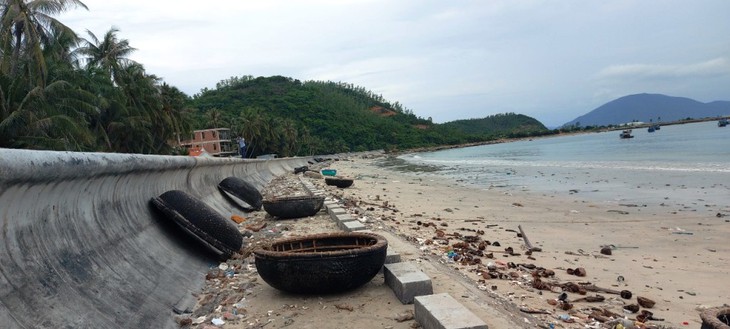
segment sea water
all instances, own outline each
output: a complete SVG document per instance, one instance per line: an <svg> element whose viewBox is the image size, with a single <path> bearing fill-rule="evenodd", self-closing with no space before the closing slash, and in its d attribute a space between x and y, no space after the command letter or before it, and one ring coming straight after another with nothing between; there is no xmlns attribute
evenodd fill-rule
<svg viewBox="0 0 730 329"><path fill-rule="evenodd" d="M517 191L545 195L570 195L599 202L633 204L641 206L663 206L675 209L727 208L730 203L730 127L720 128L714 121L688 124L662 126L660 130L649 133L646 128L633 130L634 139L620 139L617 131L558 136L511 142L403 155L398 158L418 171L482 189L499 189L509 193Z"/></svg>

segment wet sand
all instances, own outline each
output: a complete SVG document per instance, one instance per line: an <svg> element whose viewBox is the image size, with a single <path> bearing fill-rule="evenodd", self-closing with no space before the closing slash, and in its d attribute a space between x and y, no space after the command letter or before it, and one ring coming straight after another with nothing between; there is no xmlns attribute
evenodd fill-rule
<svg viewBox="0 0 730 329"><path fill-rule="evenodd" d="M577 319L584 317L590 307L608 308L633 319L634 314L624 313L622 305L636 303L636 296L648 297L657 303L649 310L666 321L649 321L658 324L681 327L687 322L690 327L699 327L698 310L711 306L720 306L729 302L730 286L724 284L730 272L730 245L726 242L730 229L730 198L724 198L725 204L707 204L700 201L688 204L661 204L634 202L628 197L616 198L613 202L591 201L579 197L581 193L547 194L466 187L425 174L392 171L377 166L378 159L354 159L333 163L340 173L358 178L356 186L339 191L344 199L352 199L367 203L378 203L377 199L388 200L389 207L399 210L395 212L381 209L367 215L382 221L382 226L416 241L424 252L439 256L474 281L475 285L497 286L495 292L517 304L550 311L552 315L541 316L546 323L559 314L574 314ZM630 301L611 294L600 293L607 299L602 303L576 303L570 312L558 310L547 301L557 298L560 293L534 289L524 280L483 279L478 273L489 261L527 263L553 270L556 274L552 281L591 282L599 287L631 291L634 297ZM474 230L484 232L480 239L500 242L501 247L487 247L494 255L493 259L482 259L482 265L463 265L445 260L444 256L452 247L426 245L427 239L433 239L436 229L475 236ZM637 181L637 188L651 188L655 194L671 196L687 192L674 186L656 185L649 187ZM534 252L529 260L524 253L524 240L516 235L518 225L522 227L533 245L542 248L542 252ZM567 274L567 269L585 268L587 275L583 278ZM612 255L600 254L601 246L611 245ZM502 250L510 246L521 256L509 256ZM583 296L569 293L569 299L576 299ZM436 223L436 226L423 227L426 222ZM526 274L518 272L523 279Z"/></svg>

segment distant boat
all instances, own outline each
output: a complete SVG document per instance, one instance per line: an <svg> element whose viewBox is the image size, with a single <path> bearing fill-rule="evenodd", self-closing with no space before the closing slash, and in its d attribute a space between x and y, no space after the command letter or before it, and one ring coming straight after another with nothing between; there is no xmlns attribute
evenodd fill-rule
<svg viewBox="0 0 730 329"><path fill-rule="evenodd" d="M630 129L627 130L623 130L621 134L620 133L620 138L623 139L627 139L632 138L635 136L631 135L632 130Z"/></svg>
<svg viewBox="0 0 730 329"><path fill-rule="evenodd" d="M720 127L724 127L727 126L729 122L728 119L722 118L724 119L720 119L717 124L719 128Z"/></svg>
<svg viewBox="0 0 730 329"><path fill-rule="evenodd" d="M649 126L648 131L650 133L656 132L654 131L656 130L655 126Z"/></svg>
<svg viewBox="0 0 730 329"><path fill-rule="evenodd" d="M655 130L660 130L661 129L659 124L655 124L654 127Z"/></svg>

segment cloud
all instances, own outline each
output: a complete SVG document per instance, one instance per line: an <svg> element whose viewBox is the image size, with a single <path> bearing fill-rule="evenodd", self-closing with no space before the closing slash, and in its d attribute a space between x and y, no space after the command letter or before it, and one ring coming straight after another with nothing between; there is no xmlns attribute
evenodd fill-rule
<svg viewBox="0 0 730 329"><path fill-rule="evenodd" d="M683 65L640 64L613 65L603 69L595 76L599 79L623 79L627 78L650 79L675 78L693 78L730 75L730 59L721 57L702 62Z"/></svg>

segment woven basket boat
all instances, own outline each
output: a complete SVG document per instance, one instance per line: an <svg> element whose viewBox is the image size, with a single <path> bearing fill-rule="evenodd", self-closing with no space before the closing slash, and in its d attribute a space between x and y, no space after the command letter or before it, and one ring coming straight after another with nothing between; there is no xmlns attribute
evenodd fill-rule
<svg viewBox="0 0 730 329"><path fill-rule="evenodd" d="M711 308L704 311L700 314L702 320L702 324L701 329L730 329L730 307L717 307L715 308Z"/></svg>
<svg viewBox="0 0 730 329"><path fill-rule="evenodd" d="M387 240L379 235L368 233L325 233L284 239L276 241L270 245L254 250L255 262L259 274L263 280L276 289L287 292L301 294L321 294L341 292L354 289L363 285L368 282L379 272L385 261L387 246Z"/></svg>
<svg viewBox="0 0 730 329"><path fill-rule="evenodd" d="M237 177L227 177L219 183L218 188L222 191L234 196L248 204L252 210L260 210L262 206L262 195L253 185Z"/></svg>
<svg viewBox="0 0 730 329"><path fill-rule="evenodd" d="M232 254L239 251L242 245L242 237L238 230L232 222L224 217L201 201L188 193L178 190L171 190L151 199L151 203L157 207L165 216L172 220L177 224L186 232L194 237L205 246L215 252L223 259L231 258Z"/></svg>
<svg viewBox="0 0 730 329"><path fill-rule="evenodd" d="M352 185L354 181L352 178L334 177L327 177L326 176L325 181L327 185L335 186L339 188L346 188Z"/></svg>
<svg viewBox="0 0 730 329"><path fill-rule="evenodd" d="M282 219L308 217L314 215L320 210L324 203L325 196L296 196L292 197L283 197L263 200L263 207L266 212L271 215Z"/></svg>

